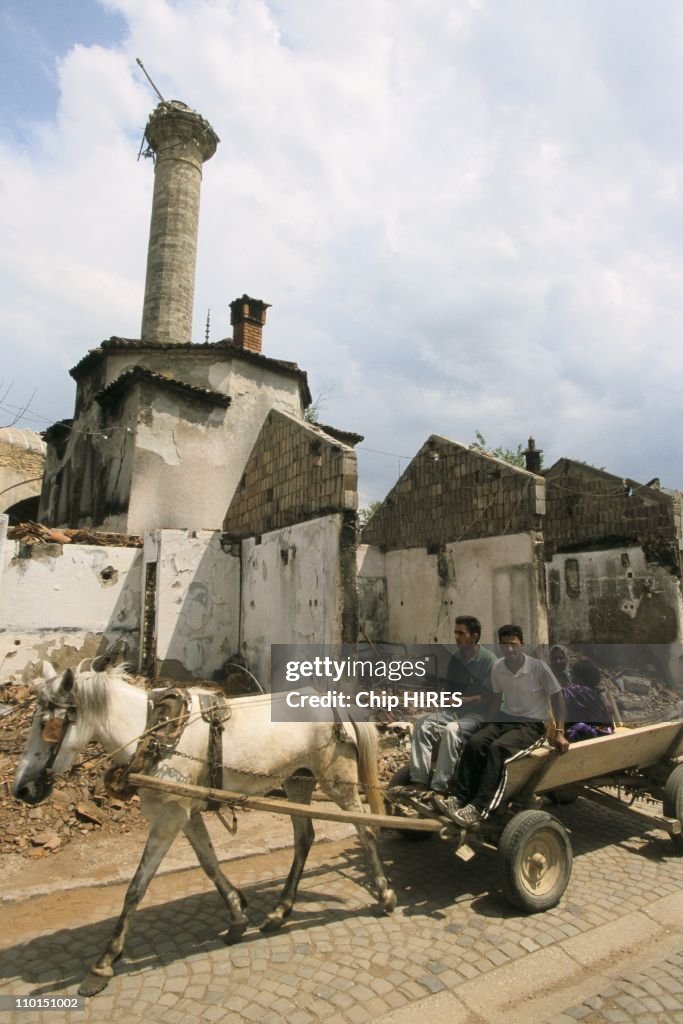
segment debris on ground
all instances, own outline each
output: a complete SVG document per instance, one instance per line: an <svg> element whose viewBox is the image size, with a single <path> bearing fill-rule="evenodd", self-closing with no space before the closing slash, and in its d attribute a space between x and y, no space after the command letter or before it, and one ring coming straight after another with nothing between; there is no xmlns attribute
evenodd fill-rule
<svg viewBox="0 0 683 1024"><path fill-rule="evenodd" d="M47 527L32 521L14 525L7 530L7 538L19 541L24 544L31 545L42 543L51 543L66 544L71 543L112 547L120 546L127 547L143 547L143 539L139 536L102 532L86 528L76 529L66 528L62 529Z"/></svg>

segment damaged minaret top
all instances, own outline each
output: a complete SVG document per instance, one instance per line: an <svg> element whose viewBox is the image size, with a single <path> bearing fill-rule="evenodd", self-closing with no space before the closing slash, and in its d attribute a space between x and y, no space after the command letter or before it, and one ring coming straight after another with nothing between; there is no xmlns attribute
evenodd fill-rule
<svg viewBox="0 0 683 1024"><path fill-rule="evenodd" d="M157 106L150 116L145 131L145 137L155 159L155 176L141 333L143 341L155 343L186 343L191 341L196 255L202 164L214 155L219 139L209 123L199 114L178 101L164 101Z"/></svg>

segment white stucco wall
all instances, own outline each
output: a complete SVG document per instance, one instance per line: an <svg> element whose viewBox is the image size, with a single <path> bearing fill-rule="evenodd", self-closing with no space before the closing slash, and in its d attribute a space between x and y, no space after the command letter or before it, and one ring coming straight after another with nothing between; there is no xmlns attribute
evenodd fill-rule
<svg viewBox="0 0 683 1024"><path fill-rule="evenodd" d="M552 636L571 642L642 642L655 643L672 642L680 636L681 608L681 593L678 579L665 568L648 562L640 545L601 551L556 554L547 566L547 584Z"/></svg>
<svg viewBox="0 0 683 1024"><path fill-rule="evenodd" d="M272 370L236 361L232 364L220 363L211 368L203 385L231 395L232 401L228 408L196 404L196 415L189 417L187 400L171 393L160 392L155 395L152 407L141 414L136 428L134 468L126 531L137 535L156 528L207 530L220 528L249 456L269 411L274 408L301 418L302 410L298 379L277 375Z"/></svg>
<svg viewBox="0 0 683 1024"><path fill-rule="evenodd" d="M265 689L270 689L271 643L330 644L341 642L343 596L340 568L340 546L342 519L341 515L329 515L263 535L258 545L252 537L242 542L243 575L242 582L242 651L248 666Z"/></svg>
<svg viewBox="0 0 683 1024"><path fill-rule="evenodd" d="M142 550L137 548L80 545L38 544L28 548L15 541L5 541L0 578L0 671L3 678L17 676L32 662L45 659L60 667L76 665L81 659L101 653L118 640L125 641L127 657L136 659L140 616ZM20 553L28 553L30 557L20 557Z"/></svg>
<svg viewBox="0 0 683 1024"><path fill-rule="evenodd" d="M385 615L387 634L379 637L375 621L368 621L366 631L373 639L404 643L452 643L455 616L469 613L479 618L483 627L482 642L495 642L495 632L499 625L510 622L522 625L528 644L547 642L547 618L537 561L538 553L535 534L525 533L449 544L441 556L428 554L424 548L412 548L381 553L365 545L360 546L357 558L361 596L371 583L376 596L380 594L382 577L386 582L386 611L380 600L377 606L381 615ZM361 627L363 623L363 601L361 601ZM373 608L370 601L365 608Z"/></svg>
<svg viewBox="0 0 683 1024"><path fill-rule="evenodd" d="M240 570L239 557L221 549L219 532L201 531L162 530L146 537L145 560L157 560L156 611L156 654L158 675L178 679L199 678L210 679L239 648L239 610Z"/></svg>

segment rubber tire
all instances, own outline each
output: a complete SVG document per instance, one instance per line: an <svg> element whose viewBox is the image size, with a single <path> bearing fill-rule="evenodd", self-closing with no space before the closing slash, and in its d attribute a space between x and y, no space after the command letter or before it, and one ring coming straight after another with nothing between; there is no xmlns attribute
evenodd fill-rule
<svg viewBox="0 0 683 1024"><path fill-rule="evenodd" d="M527 810L518 813L508 822L501 835L498 847L498 875L500 885L507 900L519 909L529 913L538 913L556 906L567 888L571 877L573 859L571 845L567 831L557 819L545 811ZM556 859L555 878L548 878L541 892L534 892L531 881L525 875L525 867L533 854L544 857L549 853Z"/></svg>
<svg viewBox="0 0 683 1024"><path fill-rule="evenodd" d="M683 764L679 764L670 774L664 787L663 806L663 813L666 817L677 818L683 826ZM676 853L683 856L683 835L671 836Z"/></svg>
<svg viewBox="0 0 683 1024"><path fill-rule="evenodd" d="M432 837L435 833L426 831L419 831L408 829L402 829L398 824L391 829L397 832L402 839L415 842L419 841L423 841ZM410 780L409 766L406 764L393 775L387 787L403 785L407 785ZM399 805L386 801L387 813L398 818L407 816L402 811Z"/></svg>

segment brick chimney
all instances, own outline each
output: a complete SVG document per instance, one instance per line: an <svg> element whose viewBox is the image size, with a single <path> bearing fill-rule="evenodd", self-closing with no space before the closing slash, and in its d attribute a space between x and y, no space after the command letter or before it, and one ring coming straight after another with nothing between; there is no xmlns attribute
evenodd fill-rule
<svg viewBox="0 0 683 1024"><path fill-rule="evenodd" d="M528 438L528 448L524 451L525 463L525 468L530 472L537 474L541 474L542 464L542 450L536 449L535 440L532 438Z"/></svg>
<svg viewBox="0 0 683 1024"><path fill-rule="evenodd" d="M266 311L271 305L244 294L241 298L236 299L230 303L231 316L230 321L233 328L233 344L238 347L258 353L262 352L262 332L266 319Z"/></svg>

